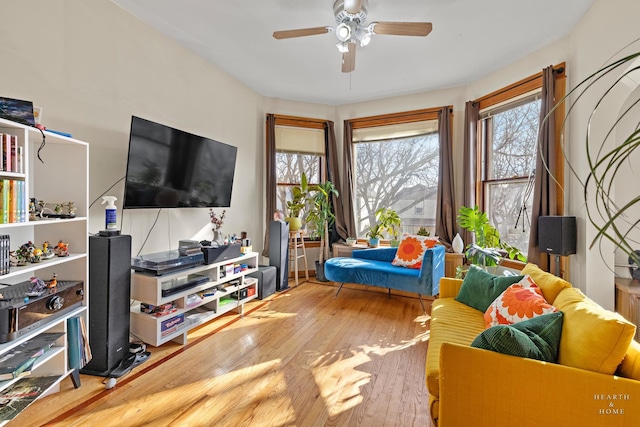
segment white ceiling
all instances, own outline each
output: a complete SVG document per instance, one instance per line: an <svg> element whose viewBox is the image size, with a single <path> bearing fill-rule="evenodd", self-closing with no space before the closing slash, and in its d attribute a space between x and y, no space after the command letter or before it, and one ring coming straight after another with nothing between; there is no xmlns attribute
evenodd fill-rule
<svg viewBox="0 0 640 427"><path fill-rule="evenodd" d="M568 34L595 0L369 0L368 21L425 21L433 23L433 32L426 37L375 35L367 48L358 48L355 71L349 74L341 73L341 55L335 47L335 32L279 41L272 37L273 31L335 25L332 0L111 0L156 29L212 63L264 96L331 105L338 105L468 84Z"/></svg>

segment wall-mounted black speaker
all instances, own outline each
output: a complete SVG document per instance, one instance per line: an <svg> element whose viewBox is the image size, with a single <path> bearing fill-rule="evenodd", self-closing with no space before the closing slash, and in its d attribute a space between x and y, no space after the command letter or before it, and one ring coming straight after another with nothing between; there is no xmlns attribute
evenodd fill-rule
<svg viewBox="0 0 640 427"><path fill-rule="evenodd" d="M273 221L270 223L269 236L269 266L276 266L276 290L280 291L288 289L288 260L289 238L289 224L281 221Z"/></svg>
<svg viewBox="0 0 640 427"><path fill-rule="evenodd" d="M110 237L94 236L89 236L89 342L92 353L92 360L82 369L80 373L101 376L108 376L110 371L119 365L129 353L130 311L131 251L131 236L124 235Z"/></svg>
<svg viewBox="0 0 640 427"><path fill-rule="evenodd" d="M571 255L576 253L576 217L572 216L540 216L538 219L538 240L539 250L546 253L564 256Z"/></svg>

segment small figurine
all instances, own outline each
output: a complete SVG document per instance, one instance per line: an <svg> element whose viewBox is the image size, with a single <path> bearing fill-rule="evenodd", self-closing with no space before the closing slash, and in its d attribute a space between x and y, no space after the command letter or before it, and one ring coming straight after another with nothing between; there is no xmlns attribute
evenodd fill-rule
<svg viewBox="0 0 640 427"><path fill-rule="evenodd" d="M46 287L49 288L53 288L57 286L57 274L53 272L53 276L51 280L46 282Z"/></svg>
<svg viewBox="0 0 640 427"><path fill-rule="evenodd" d="M30 285L28 293L27 291L27 296L41 296L44 291L46 287L46 286L45 282L41 279L37 277L31 277L30 280L31 284Z"/></svg>
<svg viewBox="0 0 640 427"><path fill-rule="evenodd" d="M42 259L43 251L39 248L34 248L32 255L31 262L36 263L38 263L42 261Z"/></svg>
<svg viewBox="0 0 640 427"><path fill-rule="evenodd" d="M60 240L57 245L54 249L55 254L59 257L64 257L69 255L68 248L68 243L61 240Z"/></svg>
<svg viewBox="0 0 640 427"><path fill-rule="evenodd" d="M31 198L29 204L29 221L35 221L36 219L36 208L35 199L33 198Z"/></svg>
<svg viewBox="0 0 640 427"><path fill-rule="evenodd" d="M42 255L42 259L46 260L55 257L56 254L54 252L51 246L50 245L49 241L45 241L43 242Z"/></svg>
<svg viewBox="0 0 640 427"><path fill-rule="evenodd" d="M76 211L75 202L71 201L67 202L62 203L62 207L66 208L67 212L67 215L70 217L75 217Z"/></svg>

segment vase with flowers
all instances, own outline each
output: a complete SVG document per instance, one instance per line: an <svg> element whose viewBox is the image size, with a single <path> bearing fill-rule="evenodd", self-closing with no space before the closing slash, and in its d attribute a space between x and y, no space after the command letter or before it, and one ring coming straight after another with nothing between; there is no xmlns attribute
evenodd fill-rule
<svg viewBox="0 0 640 427"><path fill-rule="evenodd" d="M213 225L212 229L213 233L213 240L221 246L224 242L223 235L221 231L221 226L222 228L224 217L225 219L226 210L223 210L219 216L211 207L209 210L210 220Z"/></svg>

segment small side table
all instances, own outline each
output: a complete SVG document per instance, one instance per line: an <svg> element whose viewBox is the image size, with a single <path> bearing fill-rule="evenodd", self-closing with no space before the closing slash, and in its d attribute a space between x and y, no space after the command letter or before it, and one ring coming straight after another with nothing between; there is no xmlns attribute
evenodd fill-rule
<svg viewBox="0 0 640 427"><path fill-rule="evenodd" d="M457 267L464 265L465 255L462 253L445 253L445 277L456 278L456 273Z"/></svg>
<svg viewBox="0 0 640 427"><path fill-rule="evenodd" d="M309 281L308 269L304 239L300 231L289 231L289 271L292 271L291 267L293 266L295 285L298 286L299 282L299 276L298 261L301 257L304 261L304 269L306 281ZM302 253L297 252L300 248Z"/></svg>
<svg viewBox="0 0 640 427"><path fill-rule="evenodd" d="M355 245L351 246L341 243L337 242L332 244L332 249L333 257L351 257L354 249L365 249L369 248L368 245L356 243Z"/></svg>
<svg viewBox="0 0 640 427"><path fill-rule="evenodd" d="M615 306L616 312L620 313L625 318L637 326L635 338L636 340L640 341L640 282L629 278L622 278L616 277L615 280L616 291L615 296Z"/></svg>

